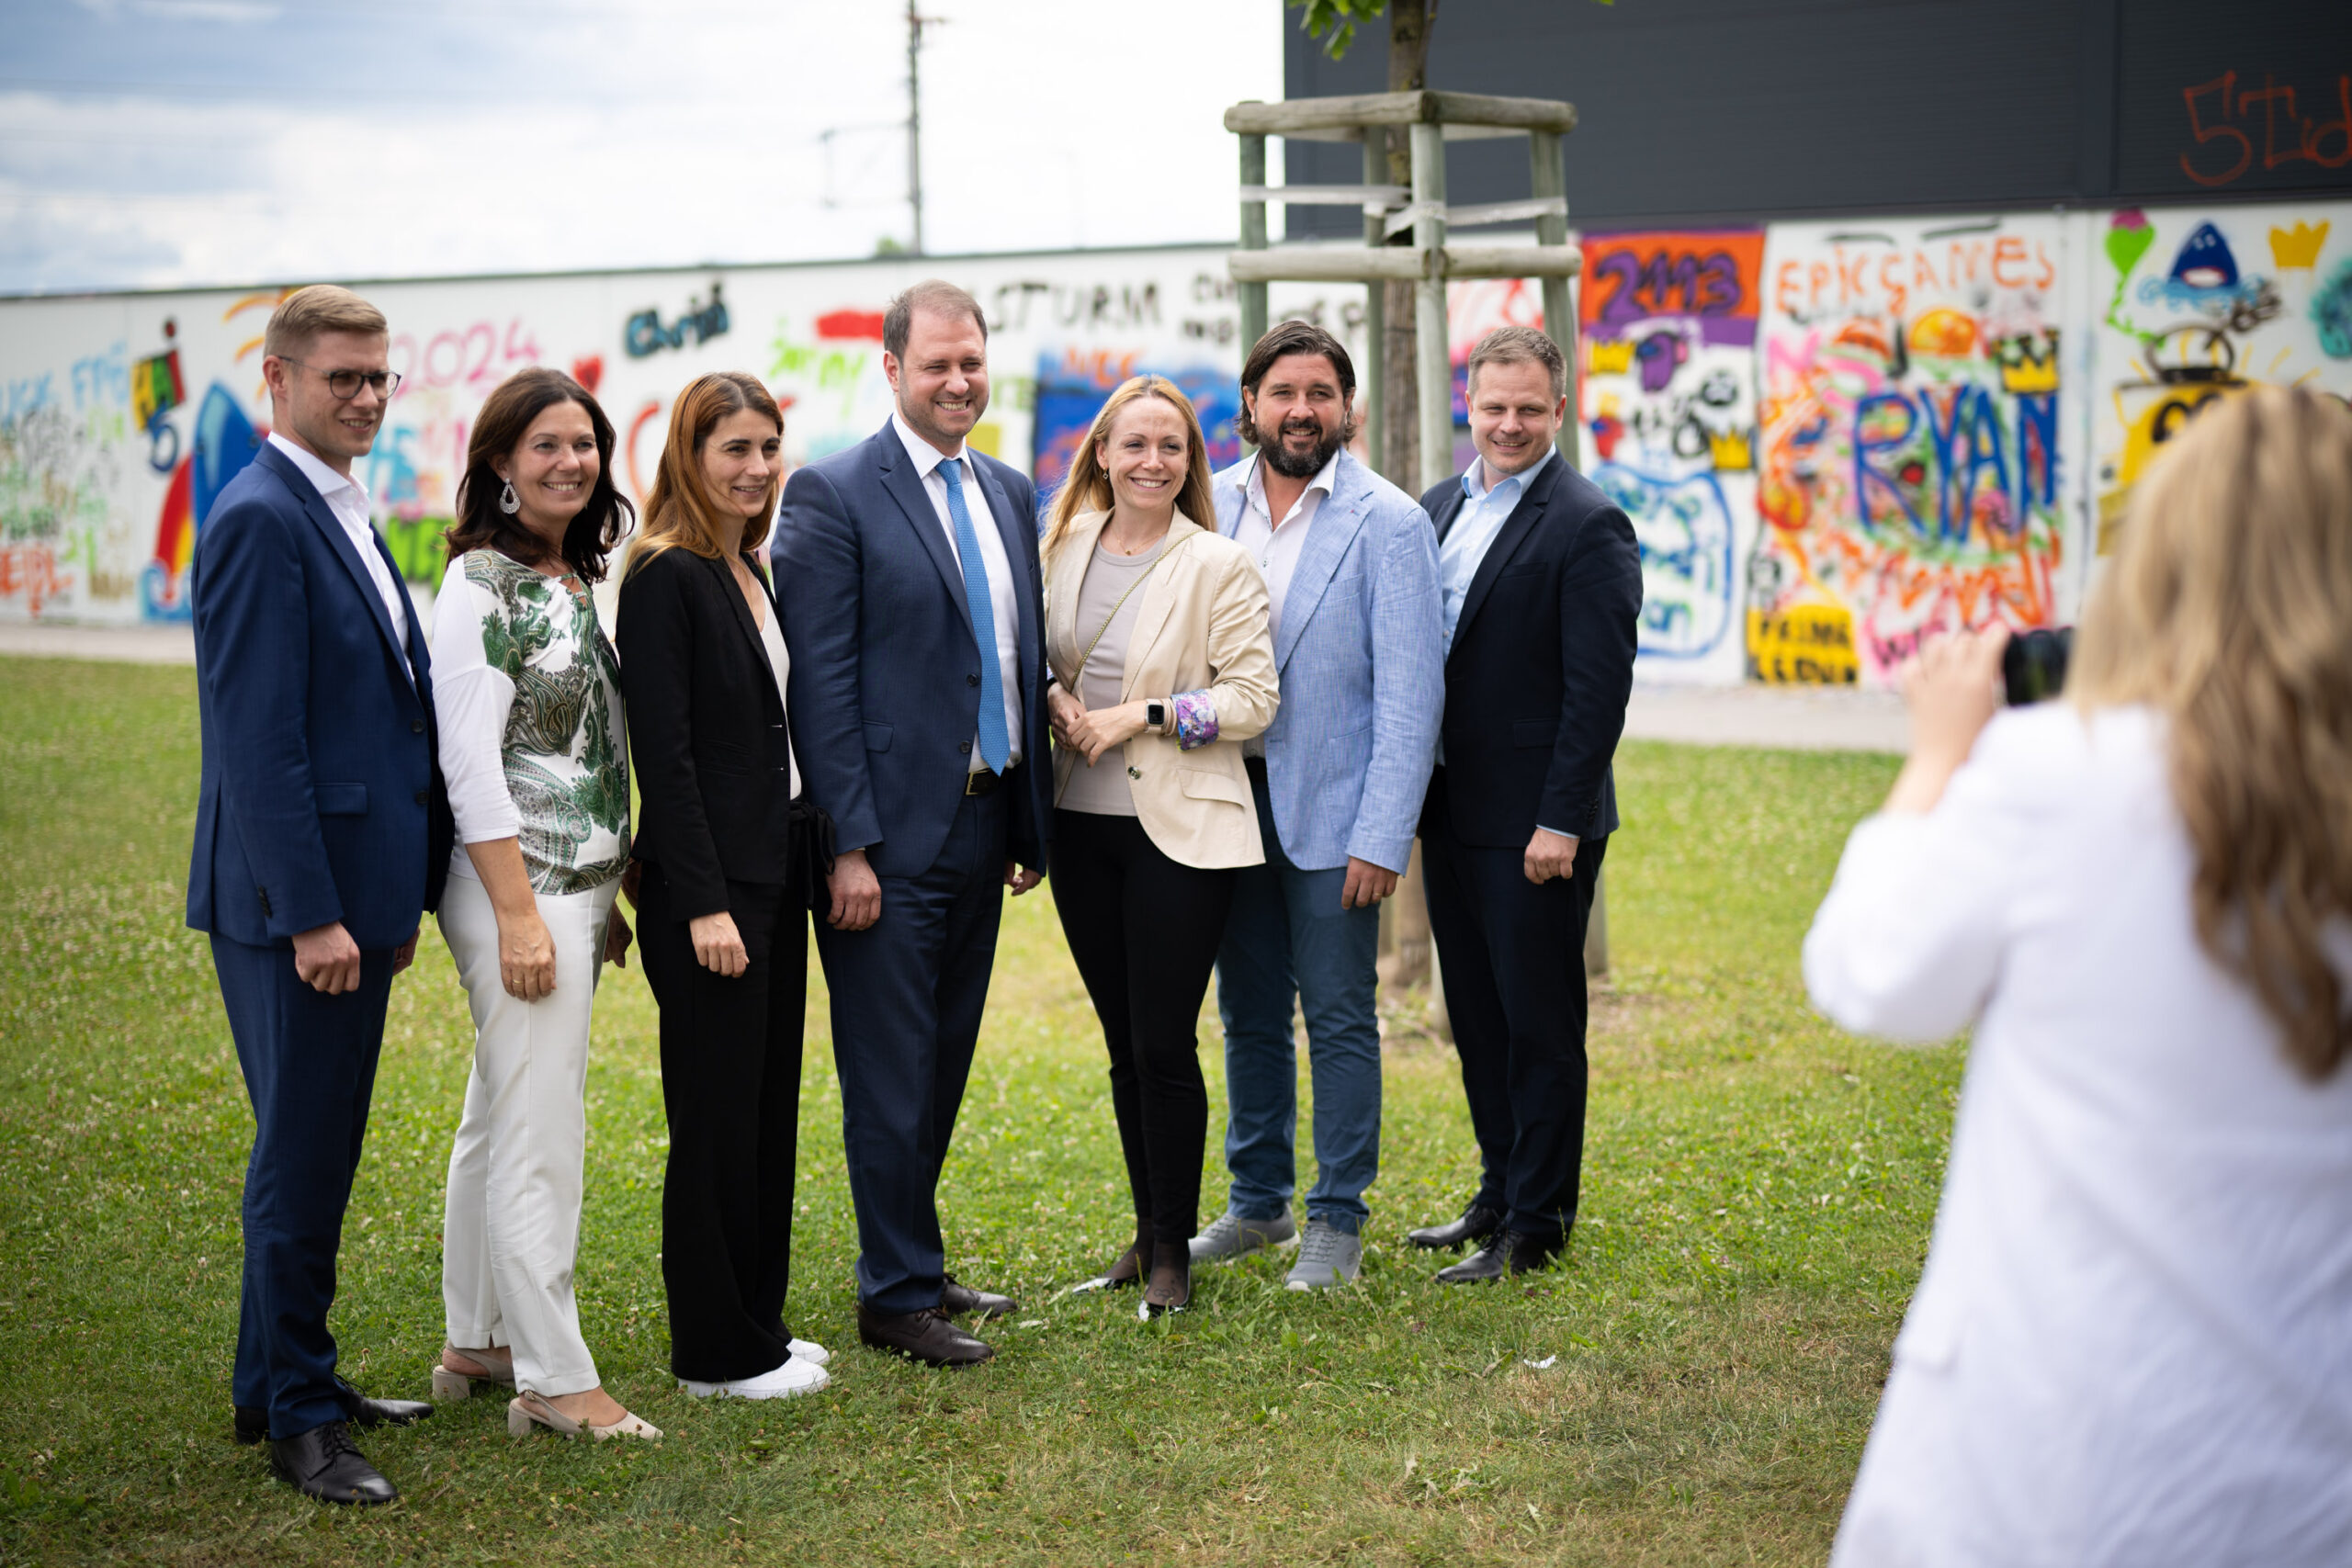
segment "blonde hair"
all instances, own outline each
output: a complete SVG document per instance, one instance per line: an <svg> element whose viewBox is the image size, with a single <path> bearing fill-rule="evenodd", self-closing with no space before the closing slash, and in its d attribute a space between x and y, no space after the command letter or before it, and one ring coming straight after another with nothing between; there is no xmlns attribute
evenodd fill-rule
<svg viewBox="0 0 2352 1568"><path fill-rule="evenodd" d="M721 560L727 532L699 465L702 450L718 423L733 413L752 410L773 421L781 435L783 413L763 384L745 372L707 374L691 383L675 398L656 477L643 502L644 524L628 557L627 574L671 547L683 547L707 559ZM780 472L770 480L762 514L743 524L740 550L748 556L767 539L782 483Z"/></svg>
<svg viewBox="0 0 2352 1568"><path fill-rule="evenodd" d="M1109 478L1097 449L1107 441L1117 415L1129 405L1144 398L1158 398L1176 407L1185 423L1189 446L1185 477L1175 500L1175 511L1202 527L1216 530L1216 514L1204 434L1191 400L1167 378L1147 374L1132 378L1116 388L1091 423L1070 464L1069 470L1050 508L1048 526L1040 551L1048 557L1059 547L1079 513L1112 509L1114 500Z"/></svg>
<svg viewBox="0 0 2352 1568"><path fill-rule="evenodd" d="M2288 1055L2311 1080L2326 1079L2352 1049L2352 1018L2321 939L2329 920L2352 916L2352 410L2302 389L2257 388L2201 414L2133 490L2120 550L2090 602L2078 635L2071 698L2080 707L2145 702L2168 716L2171 786L2196 856L2192 897L2199 940L2216 963L2248 985L2283 1033Z"/></svg>
<svg viewBox="0 0 2352 1568"><path fill-rule="evenodd" d="M334 285L312 285L295 289L279 302L269 320L264 341L265 356L288 357L307 351L319 333L332 332L388 335L388 321L378 308L351 290Z"/></svg>

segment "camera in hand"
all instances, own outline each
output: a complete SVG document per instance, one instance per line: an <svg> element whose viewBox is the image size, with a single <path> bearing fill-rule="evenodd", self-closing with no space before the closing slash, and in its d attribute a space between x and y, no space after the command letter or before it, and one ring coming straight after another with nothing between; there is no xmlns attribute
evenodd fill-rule
<svg viewBox="0 0 2352 1568"><path fill-rule="evenodd" d="M2029 705L2058 695L2064 687L2075 629L2070 626L2030 630L2013 636L2003 651L2003 671L2007 701L2010 706Z"/></svg>

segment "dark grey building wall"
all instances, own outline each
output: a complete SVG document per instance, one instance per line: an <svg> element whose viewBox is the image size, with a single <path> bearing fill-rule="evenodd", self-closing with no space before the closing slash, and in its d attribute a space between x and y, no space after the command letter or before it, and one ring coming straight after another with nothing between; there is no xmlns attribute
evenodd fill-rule
<svg viewBox="0 0 2352 1568"><path fill-rule="evenodd" d="M1441 0L1428 76L1432 87L1571 100L1581 121L1566 144L1572 223L1593 226L2241 197L2352 191L2352 0ZM1291 98L1383 90L1386 34L1377 23L1336 63L1294 26L1286 46L1285 91ZM1449 199L1459 202L1514 199L1528 190L1523 142L1457 143L1448 152ZM1296 183L1354 183L1363 176L1355 148L1290 143L1287 177ZM1293 208L1292 234L1361 232L1351 209Z"/></svg>

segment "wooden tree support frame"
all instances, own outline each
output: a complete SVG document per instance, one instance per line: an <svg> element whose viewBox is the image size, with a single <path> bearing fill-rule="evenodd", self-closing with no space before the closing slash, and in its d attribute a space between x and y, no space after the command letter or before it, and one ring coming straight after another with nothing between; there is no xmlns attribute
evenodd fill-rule
<svg viewBox="0 0 2352 1568"><path fill-rule="evenodd" d="M1269 328L1267 284L1277 281L1365 284L1369 351L1363 378L1376 468L1383 412L1384 281L1410 281L1414 286L1420 491L1435 486L1453 472L1453 423L1446 283L1456 278L1532 277L1539 280L1545 330L1564 355L1569 412L1557 442L1562 457L1574 467L1580 462L1578 356L1567 281L1581 272L1581 252L1568 243L1562 138L1577 124L1575 108L1563 101L1424 91L1236 104L1224 113L1224 126L1240 139L1240 247L1228 256L1228 273L1238 287L1244 354ZM1449 208L1445 196L1444 142L1524 135L1529 143L1531 195L1525 201ZM1267 137L1363 143L1363 186L1267 186ZM1270 248L1266 209L1269 200L1362 208L1364 219L1363 244ZM1447 227L1521 219L1534 220L1536 245L1450 244ZM1402 127L1409 141L1410 188L1389 185L1385 139L1366 132ZM1597 885L1585 950L1589 974L1607 973L1606 908ZM1430 953L1434 1025L1448 1034L1434 946ZM1411 248L1388 246L1385 240L1410 227Z"/></svg>
<svg viewBox="0 0 2352 1568"><path fill-rule="evenodd" d="M1366 284L1371 344L1363 377L1371 429L1379 431L1384 281L1411 281L1414 290L1421 489L1437 484L1452 468L1453 433L1445 284L1460 278L1530 277L1540 282L1545 328L1566 358L1572 409L1577 397L1575 322L1568 305L1568 280L1580 272L1581 253L1568 243L1562 139L1577 122L1575 108L1564 101L1423 91L1238 104L1226 110L1224 123L1240 141L1240 247L1228 257L1228 273L1238 286L1244 350L1269 328L1267 284L1276 281ZM1531 197L1525 201L1449 208L1445 198L1444 142L1517 136L1529 139ZM1266 138L1362 142L1363 186L1270 186L1266 184ZM1265 210L1270 200L1361 207L1364 214L1363 244L1271 248ZM1533 218L1538 243L1532 245L1449 243L1448 226ZM1409 141L1411 186L1387 185L1384 139L1366 132L1403 127ZM1572 417L1563 424L1559 447L1571 464L1578 461L1578 421ZM1409 249L1383 243L1409 227L1413 239Z"/></svg>

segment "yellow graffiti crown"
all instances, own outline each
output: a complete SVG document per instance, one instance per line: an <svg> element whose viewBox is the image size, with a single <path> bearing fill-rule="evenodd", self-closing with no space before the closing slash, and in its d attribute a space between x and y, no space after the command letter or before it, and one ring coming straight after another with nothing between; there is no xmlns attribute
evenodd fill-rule
<svg viewBox="0 0 2352 1568"><path fill-rule="evenodd" d="M2290 231L2275 227L2270 230L2269 239L2275 264L2279 269L2313 267L2331 226L2324 220L2315 226L2299 220Z"/></svg>
<svg viewBox="0 0 2352 1568"><path fill-rule="evenodd" d="M1587 339L1589 372L1592 374L1625 374L1631 370L1634 344L1627 341L1607 341Z"/></svg>

